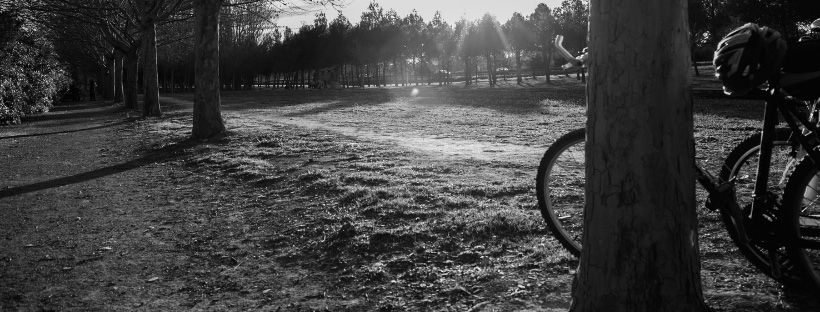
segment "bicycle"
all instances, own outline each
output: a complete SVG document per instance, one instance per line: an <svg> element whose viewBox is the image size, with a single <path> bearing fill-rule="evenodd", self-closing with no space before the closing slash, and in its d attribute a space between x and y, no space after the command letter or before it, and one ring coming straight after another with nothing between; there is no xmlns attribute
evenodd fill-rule
<svg viewBox="0 0 820 312"><path fill-rule="evenodd" d="M817 77L795 83L784 84L799 77L790 72L804 72L804 57L820 54L820 41L792 46L783 65L784 75L772 80L766 91L756 89L751 92L766 102L763 130L748 137L730 152L716 178L696 163L697 180L708 193L707 208L718 211L728 233L743 255L762 272L784 284L808 284L820 288L820 161L820 151L814 148L819 143L820 90L806 90L806 84L818 85ZM573 255L580 256L583 225L585 162L585 129L577 129L562 136L549 147L540 162L536 182L537 194L540 210L554 237ZM809 69L820 74L820 61L816 61ZM779 116L783 117L789 128L778 128ZM561 51L560 38L556 38L556 47ZM781 188L783 193L774 193Z"/></svg>

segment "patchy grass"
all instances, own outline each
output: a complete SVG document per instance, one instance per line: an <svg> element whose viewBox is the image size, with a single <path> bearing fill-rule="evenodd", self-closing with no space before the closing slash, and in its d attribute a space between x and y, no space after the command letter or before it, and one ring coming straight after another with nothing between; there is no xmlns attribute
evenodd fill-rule
<svg viewBox="0 0 820 312"><path fill-rule="evenodd" d="M550 86L529 79L522 87L509 82L501 88L419 86L419 96L411 97L409 87L356 90L273 90L223 93L222 105L229 132L208 141L189 141L191 94L173 95L162 118L137 121L110 138L113 145L149 158L152 167L140 178L116 190L137 197L134 202L110 199L87 218L111 218L94 225L88 241L117 240L118 256L99 257L98 274L116 277L114 281L87 286L114 303L86 296L91 303L71 303L68 295L50 301L55 310L88 307L165 310L194 309L204 310L341 311L550 311L567 310L576 260L551 238L536 206L534 179L540 157L549 145L562 134L585 125L585 94L577 80L558 77ZM755 270L735 251L717 215L699 207L703 286L707 303L717 311L811 311L819 307L816 300L787 291ZM708 169L715 171L733 146L757 128L762 116L761 102L697 97L694 104L697 152ZM38 196L26 211L56 233L73 234L80 221L58 222L64 215L41 215ZM67 258L55 260L31 258L32 262L56 265L41 275L50 278L66 264L77 266L75 280L87 280L78 261ZM79 206L91 196L126 196L98 187L75 196ZM30 284L25 265L14 273L14 283ZM125 145L136 133L139 146ZM104 224L116 224L117 229L96 230ZM0 266L17 261L0 256ZM701 207L704 194L698 193Z"/></svg>
<svg viewBox="0 0 820 312"><path fill-rule="evenodd" d="M279 196L285 194L307 203L307 211L318 208L310 202L322 202L323 217L329 224L290 249L294 256L322 253L311 246L331 246L337 260L346 263L341 285L362 285L368 295L380 299L367 307L386 309L467 309L485 305L525 310L533 306L566 308L571 277L577 262L550 238L536 206L533 177L541 152L560 135L584 125L585 103L583 91L458 89L442 87L423 88L416 99L407 98L404 88L341 92L331 91L295 94L275 91L227 93L224 101L232 121L241 118L241 130L234 128L228 157L217 153L196 153L198 170L231 176L254 177L280 176L263 186ZM763 311L773 306L767 300L775 301L780 309L800 309L802 302L783 302L780 287L752 269L732 247L717 216L701 208L702 250L707 255L703 275L707 301L718 310L738 308ZM706 167L714 171L736 143L756 129L760 122L762 104L751 100L696 99L696 141ZM453 149L468 142L498 143L533 148L537 154L484 160L463 156L440 157L425 150L415 150L402 143L416 138L455 139ZM724 296L728 292L739 296L738 288L757 294L759 303L744 307L744 297ZM279 118L292 118L289 126L267 124ZM253 118L238 114L253 111ZM332 95L334 101L317 100ZM236 104L242 111L230 110Z"/></svg>

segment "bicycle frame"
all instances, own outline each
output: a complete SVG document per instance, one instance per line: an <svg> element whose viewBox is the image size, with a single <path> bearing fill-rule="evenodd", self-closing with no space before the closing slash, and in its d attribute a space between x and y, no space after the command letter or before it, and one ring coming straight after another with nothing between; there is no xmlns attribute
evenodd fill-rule
<svg viewBox="0 0 820 312"><path fill-rule="evenodd" d="M697 181L708 191L709 197L706 206L713 210L719 209L728 213L738 235L738 244L743 245L747 248L752 248L754 242L767 249L773 277L781 277L780 263L776 249L782 247L797 247L813 249L820 249L820 242L803 239L796 240L782 235L783 231L778 224L774 215L767 215L778 200L768 189L773 147L776 133L776 127L780 122L779 116L783 116L784 120L792 131L792 135L801 148L802 154L820 168L820 150L811 147L820 145L820 130L817 125L817 121L798 109L803 104L782 94L779 84L771 84L767 90L752 89L752 96L765 100L764 120L759 151L759 159L751 209L746 217L735 198L734 181L720 181L696 163L695 165ZM561 56L568 61L568 66L584 66L584 60L573 56L562 46L563 36L555 37L554 45ZM754 230L747 230L744 220L749 220Z"/></svg>
<svg viewBox="0 0 820 312"><path fill-rule="evenodd" d="M780 277L780 263L774 250L778 246L796 246L813 249L820 249L820 242L802 239L796 241L782 236L777 226L765 226L773 224L771 217L764 215L776 201L767 189L772 155L775 128L780 122L779 117L781 115L792 131L793 136L805 152L807 158L816 165L820 165L820 151L812 148L812 142L820 138L820 131L815 123L810 122L809 117L798 109L801 104L782 95L778 87L774 86L765 91L756 89L755 93L765 99L765 107L762 134L761 132L760 155L752 205L748 216L743 216L743 212L735 199L733 181L718 181L708 172L696 164L697 181L710 193L707 207L713 210L719 209L728 211L738 235L739 244L749 245L753 242L762 242L764 246L769 246L769 255L772 268L772 276ZM748 218L758 231L748 231L744 222L744 218Z"/></svg>

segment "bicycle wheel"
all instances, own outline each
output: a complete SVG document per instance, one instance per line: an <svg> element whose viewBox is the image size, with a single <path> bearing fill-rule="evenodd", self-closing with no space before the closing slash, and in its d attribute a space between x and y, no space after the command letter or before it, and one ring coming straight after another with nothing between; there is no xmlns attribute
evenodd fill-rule
<svg viewBox="0 0 820 312"><path fill-rule="evenodd" d="M719 176L722 181L735 180L735 194L738 204L744 212L743 216L749 216L752 204L758 166L761 135L759 132L748 137L732 150L724 162ZM798 162L796 157L798 153L796 149L797 143L791 140L792 129L784 128L776 129L771 161L769 172L770 176L767 189L777 196L783 195L788 176L793 170ZM754 241L749 245L740 245L737 230L734 226L728 211L720 210L722 220L732 240L746 258L763 273L773 278L770 262L769 253L766 242ZM780 260L781 276L775 279L784 284L801 284L801 274L794 270L795 266L784 245L783 246L776 250ZM744 219L745 228L750 231L755 231L755 225L748 219Z"/></svg>
<svg viewBox="0 0 820 312"><path fill-rule="evenodd" d="M583 214L585 203L585 129L577 129L562 136L548 148L541 160L536 179L537 196L541 213L553 235L568 251L576 257L580 256L581 248L581 237L583 230Z"/></svg>
<svg viewBox="0 0 820 312"><path fill-rule="evenodd" d="M784 193L783 206L781 217L784 222L784 230L788 236L785 238L795 240L802 239L814 244L814 248L796 245L788 248L788 254L804 278L806 283L820 290L820 251L817 247L820 243L820 172L815 164L809 159L804 160L795 169L789 180Z"/></svg>

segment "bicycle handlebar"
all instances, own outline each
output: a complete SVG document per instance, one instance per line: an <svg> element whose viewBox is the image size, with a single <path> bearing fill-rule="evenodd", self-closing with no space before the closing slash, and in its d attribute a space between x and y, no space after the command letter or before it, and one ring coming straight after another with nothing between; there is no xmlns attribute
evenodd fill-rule
<svg viewBox="0 0 820 312"><path fill-rule="evenodd" d="M555 39L554 44L559 53L562 57L569 62L563 66L564 70L570 68L574 66L583 66L584 60L575 57L562 46L563 39L563 35L557 35Z"/></svg>

